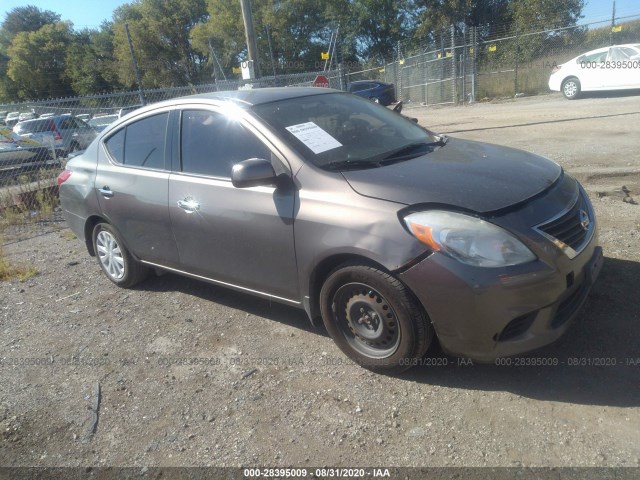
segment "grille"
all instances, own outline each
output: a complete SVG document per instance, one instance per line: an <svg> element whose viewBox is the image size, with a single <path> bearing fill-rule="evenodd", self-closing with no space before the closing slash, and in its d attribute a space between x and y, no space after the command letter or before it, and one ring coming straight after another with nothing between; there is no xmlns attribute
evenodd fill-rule
<svg viewBox="0 0 640 480"><path fill-rule="evenodd" d="M593 231L595 223L589 206L582 192L581 191L573 207L558 217L537 227L538 230L557 244L554 240L559 240L563 244L571 248L571 252L565 252L571 257L577 255L587 243Z"/></svg>

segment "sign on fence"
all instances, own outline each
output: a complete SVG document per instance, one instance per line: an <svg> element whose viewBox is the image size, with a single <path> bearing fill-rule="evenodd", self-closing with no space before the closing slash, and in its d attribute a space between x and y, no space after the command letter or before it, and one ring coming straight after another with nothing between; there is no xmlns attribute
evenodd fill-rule
<svg viewBox="0 0 640 480"><path fill-rule="evenodd" d="M314 80L313 82L313 86L315 87L319 87L328 88L330 87L329 81L327 77L323 75L317 75Z"/></svg>

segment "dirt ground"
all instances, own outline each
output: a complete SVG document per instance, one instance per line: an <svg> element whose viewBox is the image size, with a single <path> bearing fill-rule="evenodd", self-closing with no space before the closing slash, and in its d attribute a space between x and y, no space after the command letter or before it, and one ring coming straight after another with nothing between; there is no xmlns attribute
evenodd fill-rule
<svg viewBox="0 0 640 480"><path fill-rule="evenodd" d="M433 350L427 354L437 366L417 367L398 377L378 376L347 361L323 329L312 329L302 311L173 275L152 278L132 290L120 290L107 280L81 243L63 230L7 244L4 249L11 262L35 266L40 273L30 280L0 283L0 466L381 466L640 466L640 204L640 122L640 95L598 96L570 102L554 95L472 106L406 110L436 132L527 149L555 160L583 182L594 203L606 258L602 274L582 315L560 342L521 360L522 365L471 365Z"/></svg>

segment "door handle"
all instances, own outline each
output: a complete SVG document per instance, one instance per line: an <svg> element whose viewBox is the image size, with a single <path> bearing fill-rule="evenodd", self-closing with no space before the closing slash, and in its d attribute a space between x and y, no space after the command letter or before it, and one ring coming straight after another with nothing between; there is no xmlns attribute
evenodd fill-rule
<svg viewBox="0 0 640 480"><path fill-rule="evenodd" d="M114 194L112 190L107 186L103 186L103 187L98 189L99 192L106 198L110 198L114 196Z"/></svg>
<svg viewBox="0 0 640 480"><path fill-rule="evenodd" d="M177 201L177 205L188 213L192 213L198 211L200 208L200 204L195 199L191 198L184 198L186 199Z"/></svg>

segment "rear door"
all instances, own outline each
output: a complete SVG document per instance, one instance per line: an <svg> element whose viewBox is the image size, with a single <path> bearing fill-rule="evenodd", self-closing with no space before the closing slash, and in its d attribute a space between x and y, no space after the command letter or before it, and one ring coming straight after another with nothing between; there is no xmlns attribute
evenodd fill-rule
<svg viewBox="0 0 640 480"><path fill-rule="evenodd" d="M95 183L101 210L111 224L118 230L128 247L136 257L142 260L172 267L178 265L178 255L167 208L169 171L167 167L171 138L167 136L171 115L169 110L159 110L134 119L111 134L100 144L98 155L98 166Z"/></svg>
<svg viewBox="0 0 640 480"><path fill-rule="evenodd" d="M616 68L617 72L617 87L622 88L640 88L640 52L630 47L612 47L610 55L612 62L611 66Z"/></svg>
<svg viewBox="0 0 640 480"><path fill-rule="evenodd" d="M169 209L182 265L186 271L223 283L294 301L298 298L293 226L295 192L293 188L258 187L238 189L233 186L230 180L232 165L250 158L262 158L270 160L277 173L290 176L289 168L253 127L232 115L226 115L221 109L183 108L179 130L180 148L175 151L174 170L169 183Z"/></svg>

